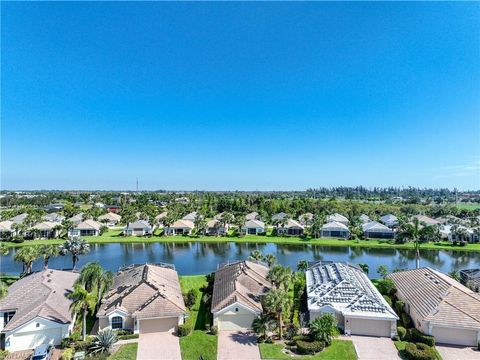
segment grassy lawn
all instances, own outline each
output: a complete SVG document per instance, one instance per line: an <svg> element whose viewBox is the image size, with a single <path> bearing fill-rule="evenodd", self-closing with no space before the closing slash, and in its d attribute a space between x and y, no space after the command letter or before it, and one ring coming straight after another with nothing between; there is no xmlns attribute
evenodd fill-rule
<svg viewBox="0 0 480 360"><path fill-rule="evenodd" d="M137 356L137 352L138 344L136 343L132 343L130 344L126 344L121 346L117 352L108 357L108 360L135 360Z"/></svg>
<svg viewBox="0 0 480 360"><path fill-rule="evenodd" d="M369 240L347 240L327 238L313 239L315 238L309 238L270 236L263 236L249 235L241 237L229 236L222 237L194 236L154 236L149 238L139 237L124 237L120 235L121 230L108 230L103 235L96 237L84 237L87 241L93 244L110 243L162 243L175 242L179 243L186 242L208 242L212 243L225 242L252 243L302 244L309 244L329 246L343 246L373 248L386 248L413 249L413 243L400 244L396 244L391 241ZM421 244L421 249L443 250L476 251L480 251L480 243L470 243L465 246L455 246L449 242L431 243ZM46 240L40 240L26 241L22 243L5 242L6 246L15 247L48 244L61 244L65 240L59 239L48 239Z"/></svg>
<svg viewBox="0 0 480 360"><path fill-rule="evenodd" d="M180 279L181 288L183 293L187 293L190 289L194 289L197 293L197 298L195 303L190 310L190 317L186 319L186 322L192 325L193 330L191 334L185 337L180 337L180 345L183 360L198 360L201 355L206 360L215 360L217 355L217 337L213 335L210 335L205 332L205 326L207 317L207 313L202 301L202 297L203 293L199 290L207 283L206 276L202 275L197 275L195 276L181 276Z"/></svg>
<svg viewBox="0 0 480 360"><path fill-rule="evenodd" d="M297 356L293 357L282 352L283 345L279 344L259 344L260 351L262 359L289 359L322 360L356 360L357 358L355 350L352 341L346 340L334 340L331 346L327 347L323 352L313 355Z"/></svg>
<svg viewBox="0 0 480 360"><path fill-rule="evenodd" d="M480 208L480 203L461 203L456 205L456 207L460 209L472 210L476 210L476 209Z"/></svg>

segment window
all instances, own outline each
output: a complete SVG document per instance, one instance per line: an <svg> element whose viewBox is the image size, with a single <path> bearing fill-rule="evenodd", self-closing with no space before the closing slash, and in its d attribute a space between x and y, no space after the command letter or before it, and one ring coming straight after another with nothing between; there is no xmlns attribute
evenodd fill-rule
<svg viewBox="0 0 480 360"><path fill-rule="evenodd" d="M4 325L5 325L12 319L15 314L15 312L5 312L4 315Z"/></svg>
<svg viewBox="0 0 480 360"><path fill-rule="evenodd" d="M123 321L122 317L116 316L111 318L111 328L114 329L122 329L123 327Z"/></svg>

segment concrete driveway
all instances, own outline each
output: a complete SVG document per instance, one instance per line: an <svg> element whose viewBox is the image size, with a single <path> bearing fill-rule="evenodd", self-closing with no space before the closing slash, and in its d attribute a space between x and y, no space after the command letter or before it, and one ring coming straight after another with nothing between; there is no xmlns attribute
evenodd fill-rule
<svg viewBox="0 0 480 360"><path fill-rule="evenodd" d="M468 347L461 347L436 344L435 347L440 354L444 360L476 360L480 359L480 351L475 350L474 348Z"/></svg>
<svg viewBox="0 0 480 360"><path fill-rule="evenodd" d="M260 352L256 341L257 337L255 334L250 331L220 331L218 335L217 360L260 360Z"/></svg>
<svg viewBox="0 0 480 360"><path fill-rule="evenodd" d="M361 336L357 336L347 336L341 337L345 339L353 341L356 348L359 360L400 360L398 352L393 342L390 338L377 337Z"/></svg>
<svg viewBox="0 0 480 360"><path fill-rule="evenodd" d="M137 360L181 360L181 354L179 342L179 338L170 332L160 332L154 333L140 334L138 341Z"/></svg>

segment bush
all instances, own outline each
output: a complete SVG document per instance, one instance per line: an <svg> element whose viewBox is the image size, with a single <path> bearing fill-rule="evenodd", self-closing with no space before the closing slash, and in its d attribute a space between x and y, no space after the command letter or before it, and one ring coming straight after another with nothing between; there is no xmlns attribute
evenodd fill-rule
<svg viewBox="0 0 480 360"><path fill-rule="evenodd" d="M435 344L435 340L433 336L426 335L414 328L410 329L409 330L409 337L412 342L425 344L429 346L434 346Z"/></svg>
<svg viewBox="0 0 480 360"><path fill-rule="evenodd" d="M403 313L405 304L403 301L399 300L397 300L395 304L395 310L398 315L401 315L399 314Z"/></svg>
<svg viewBox="0 0 480 360"><path fill-rule="evenodd" d="M383 297L389 306L392 306L392 299L387 295L383 295Z"/></svg>
<svg viewBox="0 0 480 360"><path fill-rule="evenodd" d="M397 333L400 339L400 340L404 340L407 332L405 328L401 326L398 326L397 329Z"/></svg>
<svg viewBox="0 0 480 360"><path fill-rule="evenodd" d="M265 339L265 343L269 344L273 344L274 342L272 338L270 337L268 337Z"/></svg>
<svg viewBox="0 0 480 360"><path fill-rule="evenodd" d="M298 333L298 327L294 324L289 324L286 329L284 334L284 338L287 340L292 340Z"/></svg>
<svg viewBox="0 0 480 360"><path fill-rule="evenodd" d="M387 295L389 296L394 294L396 290L394 282L391 279L387 278L385 279L383 279L378 282L377 287L379 291L382 295Z"/></svg>
<svg viewBox="0 0 480 360"><path fill-rule="evenodd" d="M190 289L187 294L183 294L184 301L187 308L191 309L192 307L195 303L197 298L197 291L196 293L195 289Z"/></svg>
<svg viewBox="0 0 480 360"><path fill-rule="evenodd" d="M118 339L121 340L135 339L139 338L139 334L126 334L128 335L124 335L118 336Z"/></svg>
<svg viewBox="0 0 480 360"><path fill-rule="evenodd" d="M74 346L76 351L83 351L87 352L87 351L92 344L92 339L87 338L85 341L80 341L76 342Z"/></svg>
<svg viewBox="0 0 480 360"><path fill-rule="evenodd" d="M210 330L210 334L215 335L219 334L218 333L218 328L215 324L214 326L211 326Z"/></svg>
<svg viewBox="0 0 480 360"><path fill-rule="evenodd" d="M117 336L131 335L133 332L131 330L125 329L121 329L116 331Z"/></svg>
<svg viewBox="0 0 480 360"><path fill-rule="evenodd" d="M266 339L267 338L263 335L259 336L257 339L257 343L264 343Z"/></svg>
<svg viewBox="0 0 480 360"><path fill-rule="evenodd" d="M406 328L410 328L412 323L411 319L409 315L405 313L402 313L401 316L401 321L404 327Z"/></svg>
<svg viewBox="0 0 480 360"><path fill-rule="evenodd" d="M7 350L0 350L0 360L4 360L6 358L9 353L9 351Z"/></svg>
<svg viewBox="0 0 480 360"><path fill-rule="evenodd" d="M186 336L190 334L192 330L192 328L190 324L186 323L182 325L180 325L178 326L177 335L180 337Z"/></svg>
<svg viewBox="0 0 480 360"><path fill-rule="evenodd" d="M298 336L294 336L293 339L295 341L311 341L311 338L307 335L296 335Z"/></svg>
<svg viewBox="0 0 480 360"><path fill-rule="evenodd" d="M258 236L266 236L267 235L266 231L262 232L257 233Z"/></svg>
<svg viewBox="0 0 480 360"><path fill-rule="evenodd" d="M296 341L297 351L297 352L304 355L312 355L323 350L325 347L325 343L321 341L307 341L300 340Z"/></svg>
<svg viewBox="0 0 480 360"><path fill-rule="evenodd" d="M62 360L71 360L73 357L74 353L74 349L72 348L66 348L62 354L61 359Z"/></svg>
<svg viewBox="0 0 480 360"><path fill-rule="evenodd" d="M405 355L407 359L412 360L436 360L437 358L435 350L431 347L425 344L420 343L416 344L412 343L407 343L405 347Z"/></svg>

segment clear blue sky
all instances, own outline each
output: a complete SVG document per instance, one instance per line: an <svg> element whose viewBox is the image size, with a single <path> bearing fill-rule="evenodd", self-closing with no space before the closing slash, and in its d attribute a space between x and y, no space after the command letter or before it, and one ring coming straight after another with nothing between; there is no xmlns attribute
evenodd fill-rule
<svg viewBox="0 0 480 360"><path fill-rule="evenodd" d="M134 189L136 176L141 189L282 190L341 185L480 188L480 3L84 3L2 3L2 78L1 177L3 189Z"/></svg>

